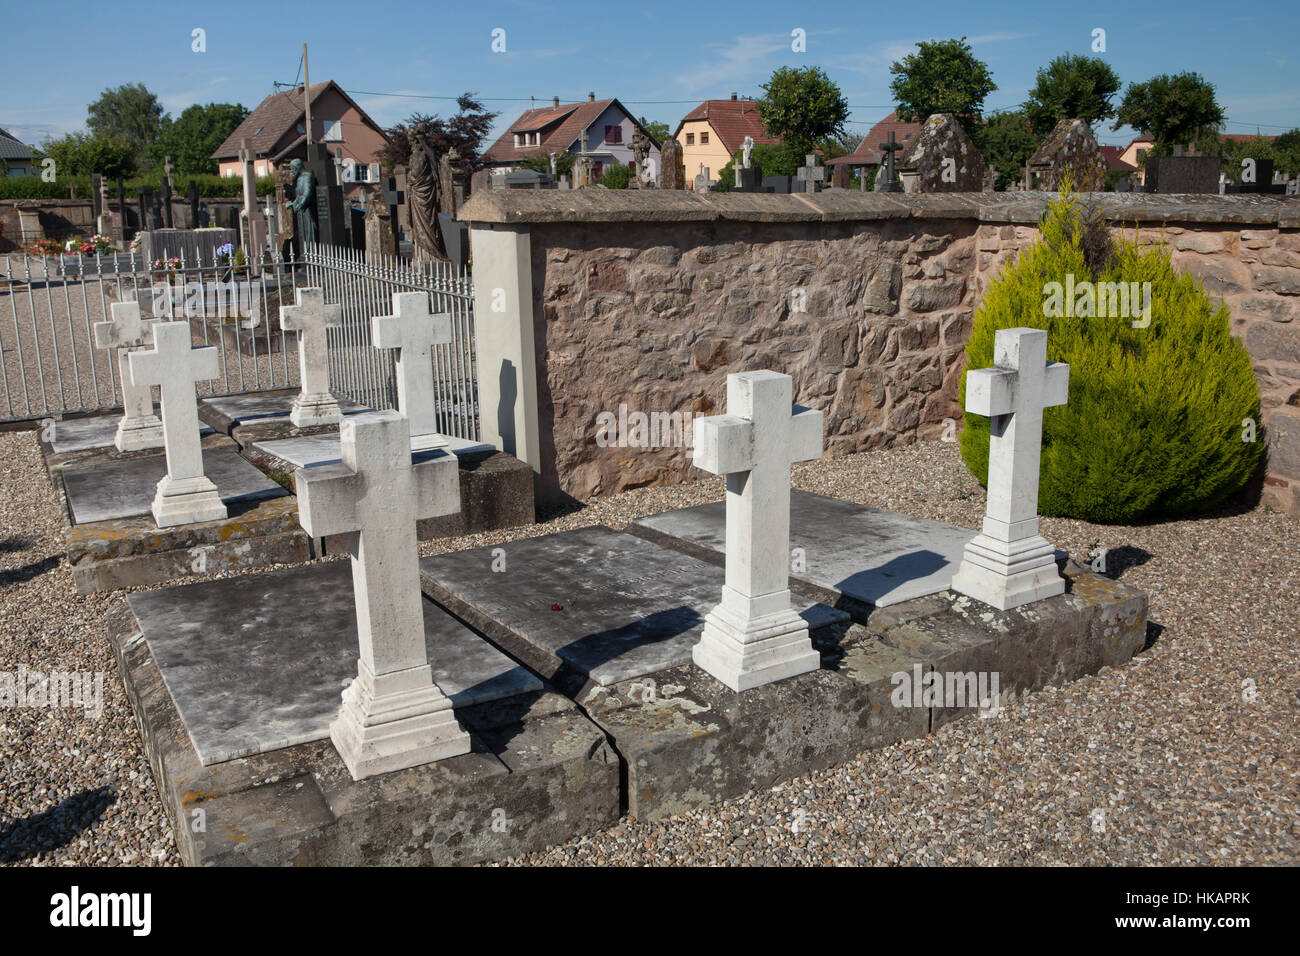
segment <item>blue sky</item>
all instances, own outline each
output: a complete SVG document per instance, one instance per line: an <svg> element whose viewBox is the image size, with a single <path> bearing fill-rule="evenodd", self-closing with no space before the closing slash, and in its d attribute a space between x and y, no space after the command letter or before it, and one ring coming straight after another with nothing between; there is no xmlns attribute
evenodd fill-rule
<svg viewBox="0 0 1300 956"><path fill-rule="evenodd" d="M105 89L129 82L143 82L174 115L195 102L238 102L251 109L280 82L296 80L302 41L309 44L311 79L338 81L382 125L390 125L414 111L448 114L458 93L473 91L500 113L499 130L529 105L528 101L616 96L636 114L673 124L702 99L761 94L760 85L776 66L818 64L840 85L853 109L849 129L862 133L891 109L888 67L919 40L966 36L998 84L985 109L1012 107L1022 101L1039 67L1063 52L1090 53L1094 28L1106 30L1106 57L1126 85L1162 72L1198 71L1213 82L1230 122L1225 131L1276 133L1300 125L1300 59L1296 7L1282 2L1214 3L1197 0L1089 4L1083 13L1041 1L995 5L956 0L885 4L858 3L811 6L763 0L705 3L670 0L585 4L531 0L446 4L367 2L253 3L236 0L199 4L70 3L13 5L7 10L0 125L28 143L83 127L86 106ZM1124 144L1131 133L1104 125L1099 131L1101 142ZM807 52L791 52L791 31L806 30ZM191 51L193 29L206 30L206 53ZM492 52L492 31L505 29L506 53Z"/></svg>

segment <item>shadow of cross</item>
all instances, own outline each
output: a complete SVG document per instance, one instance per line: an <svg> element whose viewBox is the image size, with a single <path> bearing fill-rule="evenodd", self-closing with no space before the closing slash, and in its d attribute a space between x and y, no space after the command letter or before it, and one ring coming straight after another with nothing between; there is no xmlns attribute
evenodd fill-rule
<svg viewBox="0 0 1300 956"><path fill-rule="evenodd" d="M227 510L214 484L205 476L197 408L196 382L213 379L219 376L219 355L216 347L192 348L190 325L187 321L157 322L153 325L153 349L128 353L130 380L137 387L159 386L167 473L159 482L151 510L159 527L227 518Z"/></svg>
<svg viewBox="0 0 1300 956"><path fill-rule="evenodd" d="M790 542L790 463L820 458L822 451L823 413L792 405L792 378L770 370L728 375L727 414L698 420L695 424L695 466L726 478L726 528L725 579L721 603L706 616L703 634L693 653L694 662L733 690L739 691L819 668L819 655L812 647L806 622L793 610L788 586Z"/></svg>
<svg viewBox="0 0 1300 956"><path fill-rule="evenodd" d="M952 582L953 589L1003 610L1064 592L1065 583L1057 569L1054 548L1038 534L1038 502L1043 409L1066 404L1068 398L1069 365L1046 361L1047 331L1014 327L995 332L994 368L972 370L967 374L966 411L991 417L986 513L980 534L967 544L962 562Z"/></svg>
<svg viewBox="0 0 1300 956"><path fill-rule="evenodd" d="M342 420L341 410L330 388L328 362L328 328L342 326L342 312L340 304L325 304L322 287L309 287L296 290L296 305L281 307L281 325L284 330L297 332L301 389L292 406L290 420L296 426L333 423Z"/></svg>
<svg viewBox="0 0 1300 956"><path fill-rule="evenodd" d="M111 319L94 323L95 347L106 349L117 349L118 366L123 397L124 416L119 423L114 443L120 452L163 445L163 436L161 420L154 414L151 387L132 384L128 357L132 348L143 346L152 342L152 328L154 320L142 320L138 302L117 302L111 304Z"/></svg>
<svg viewBox="0 0 1300 956"><path fill-rule="evenodd" d="M455 455L440 451L413 465L407 418L392 410L350 416L340 424L341 463L295 471L300 523L310 536L349 535L359 644L358 677L344 690L339 715L331 725L331 738L355 780L470 752L470 738L454 717L450 700L434 682L426 648L416 526L417 520L454 513L460 509L459 472Z"/></svg>
<svg viewBox="0 0 1300 956"><path fill-rule="evenodd" d="M432 346L450 344L452 340L451 317L448 313L431 314L427 292L422 292L393 293L393 314L372 317L372 342L377 349L397 349L398 408L409 418L413 449L425 449L446 445L447 441L437 432L432 355Z"/></svg>

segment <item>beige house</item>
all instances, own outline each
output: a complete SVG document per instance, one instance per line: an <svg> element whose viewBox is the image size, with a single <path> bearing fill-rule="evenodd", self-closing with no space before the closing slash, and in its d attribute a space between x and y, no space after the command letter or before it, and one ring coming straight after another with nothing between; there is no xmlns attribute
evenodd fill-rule
<svg viewBox="0 0 1300 956"><path fill-rule="evenodd" d="M1144 179L1145 171L1142 165L1142 161L1146 154L1154 145L1154 140L1149 134L1141 133L1128 144L1119 155L1119 161L1137 169L1136 178L1139 184L1145 185Z"/></svg>
<svg viewBox="0 0 1300 956"><path fill-rule="evenodd" d="M741 147L746 136L752 137L755 144L775 144L781 140L765 135L755 101L739 99L734 92L729 100L709 100L692 110L681 120L674 135L682 149L687 188L693 189L694 178L700 171L701 164L708 170L710 179L716 181L720 170L730 161Z"/></svg>

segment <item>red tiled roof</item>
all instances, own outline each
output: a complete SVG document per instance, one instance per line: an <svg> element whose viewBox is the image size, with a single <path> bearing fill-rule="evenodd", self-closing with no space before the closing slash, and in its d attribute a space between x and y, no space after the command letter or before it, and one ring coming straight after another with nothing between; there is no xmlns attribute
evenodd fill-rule
<svg viewBox="0 0 1300 956"><path fill-rule="evenodd" d="M611 104L617 105L624 115L637 122L615 98L527 110L515 121L482 156L482 162L489 164L505 164L520 161L535 155L568 151L581 136L584 130L597 120ZM515 148L513 140L515 132L541 132L541 142L539 146Z"/></svg>
<svg viewBox="0 0 1300 956"><path fill-rule="evenodd" d="M1108 170L1122 170L1128 172L1134 171L1137 167L1125 162L1120 158L1126 147L1122 147L1109 145L1100 145L1100 149L1106 161Z"/></svg>
<svg viewBox="0 0 1300 956"><path fill-rule="evenodd" d="M284 135L304 121L304 102L302 86L292 90L277 92L265 98L213 153L211 158L219 160L238 158L242 139L250 138L255 157L264 157L271 151ZM333 80L311 85L311 100L314 104L326 90L332 87L358 112L363 120L387 139L383 131Z"/></svg>
<svg viewBox="0 0 1300 956"><path fill-rule="evenodd" d="M910 145L911 140L922 130L922 123L898 121L895 111L874 125L854 153L828 161L827 165L845 164L856 166L878 166L882 161L878 145L887 141L889 132L894 132L896 142L904 146Z"/></svg>
<svg viewBox="0 0 1300 956"><path fill-rule="evenodd" d="M766 135L759 115L757 105L753 100L707 100L685 115L674 132L675 137L687 121L705 120L728 152L733 153L741 148L745 137L751 136L755 144L776 144L782 140Z"/></svg>
<svg viewBox="0 0 1300 956"><path fill-rule="evenodd" d="M1259 139L1269 142L1276 140L1279 136L1275 135L1239 134L1233 133L1231 134L1220 134L1220 138L1239 143L1250 142Z"/></svg>

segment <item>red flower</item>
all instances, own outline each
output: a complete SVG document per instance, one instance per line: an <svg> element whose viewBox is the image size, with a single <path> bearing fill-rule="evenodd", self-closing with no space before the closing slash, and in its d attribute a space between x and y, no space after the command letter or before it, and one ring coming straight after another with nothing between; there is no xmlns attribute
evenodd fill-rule
<svg viewBox="0 0 1300 956"><path fill-rule="evenodd" d="M551 611L557 611L562 610L561 605L553 603L551 606Z"/></svg>

